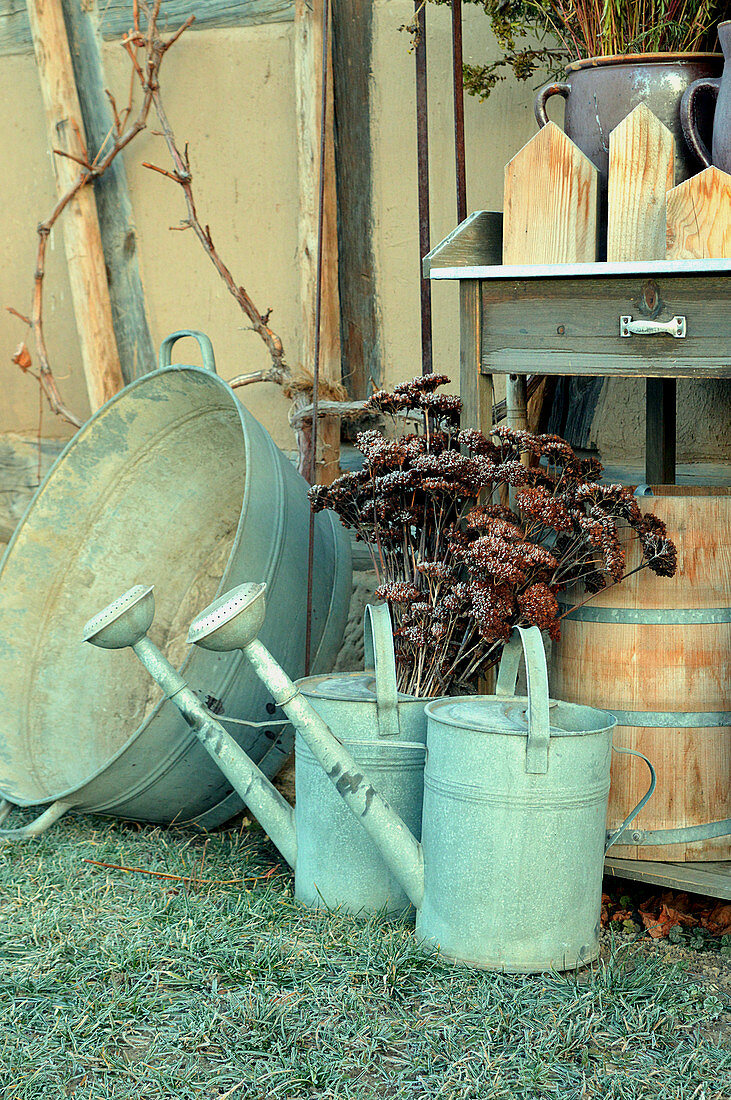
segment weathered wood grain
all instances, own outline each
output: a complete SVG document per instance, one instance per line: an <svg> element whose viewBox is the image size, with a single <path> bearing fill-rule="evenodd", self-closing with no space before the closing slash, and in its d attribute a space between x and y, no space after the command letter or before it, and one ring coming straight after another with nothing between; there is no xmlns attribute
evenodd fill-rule
<svg viewBox="0 0 731 1100"><path fill-rule="evenodd" d="M555 124L549 123L516 154L505 168L503 240L503 264L591 262L597 258L597 212L598 170ZM508 374L506 380L507 426L521 429L537 427L536 423L529 425L526 375Z"/></svg>
<svg viewBox="0 0 731 1100"><path fill-rule="evenodd" d="M647 882L657 885L664 889L673 889L725 899L731 899L731 862L725 861L703 863L689 862L678 864L620 859L610 855L605 859L605 874L624 880Z"/></svg>
<svg viewBox="0 0 731 1100"><path fill-rule="evenodd" d="M246 25L273 22L288 22L294 18L294 0L193 0L164 0L160 25L164 29L175 29L192 14L196 15L194 29ZM0 56L32 51L32 40L25 0L0 0ZM131 27L131 0L103 0L102 6L101 33L106 40L123 37Z"/></svg>
<svg viewBox="0 0 731 1100"><path fill-rule="evenodd" d="M715 167L711 167L670 190L667 195L667 259L731 258L731 176Z"/></svg>
<svg viewBox="0 0 731 1100"><path fill-rule="evenodd" d="M86 186L71 200L62 216L63 232L76 325L80 341L85 380L92 412L97 409L124 386L117 350L101 238L93 188ZM82 155L83 123L60 0L29 0L28 9L51 146L78 157ZM80 166L67 158L55 156L53 160L59 196L64 194L77 178Z"/></svg>
<svg viewBox="0 0 731 1100"><path fill-rule="evenodd" d="M463 404L461 423L462 428L474 428L488 435L493 425L493 406L494 398L492 378L480 372L481 336L481 309L479 285L476 281L465 281L460 283L460 394Z"/></svg>
<svg viewBox="0 0 731 1100"><path fill-rule="evenodd" d="M314 367L319 190L320 176L320 140L322 84L323 0L296 0L295 19L295 75L297 118L297 146L300 206L298 256L302 318L301 360L305 369L311 371ZM333 82L331 52L329 51L327 82L327 104L325 133L324 191L319 372L321 380L340 384L341 379L340 312L338 280L337 206L333 122ZM316 479L319 484L329 484L339 475L340 417L327 415L318 424L318 449Z"/></svg>
<svg viewBox="0 0 731 1100"><path fill-rule="evenodd" d="M608 218L607 261L662 259L665 255L665 216L666 194L674 185L674 139L672 134L644 104L639 104L609 135Z"/></svg>
<svg viewBox="0 0 731 1100"><path fill-rule="evenodd" d="M731 711L731 622L687 623L635 623L624 621L609 623L564 619L561 641L552 648L551 686L557 697L611 711L725 713ZM727 535L731 520L731 491L660 486L639 502L643 510L660 516L678 548L678 569L674 578L658 578L645 570L593 598L587 609L620 608L640 614L652 609L671 621L673 610L728 609L731 604L731 555ZM637 829L656 830L698 825L731 817L731 725L681 725L668 726L616 727L615 744L643 752L657 769L657 791L636 820ZM616 828L647 788L647 768L641 761L617 755L613 762L608 827ZM625 855L654 860L731 859L730 836L689 844L641 847L619 844L611 852L618 857ZM628 570L641 563L636 543L627 552ZM583 592L561 596L570 604L584 598Z"/></svg>
<svg viewBox="0 0 731 1100"><path fill-rule="evenodd" d="M362 399L381 384L380 316L378 304L373 238L374 224L372 192L372 148L370 118L372 53L374 6L370 0L332 0L334 94L335 106L336 162L338 202L339 277L341 312L341 335L343 359L343 381L352 397Z"/></svg>
<svg viewBox="0 0 731 1100"><path fill-rule="evenodd" d="M620 276L574 279L482 279L481 286L483 315L481 369L486 373L516 372L560 375L678 377L731 377L731 299L726 276L711 273L703 275L663 275L651 280ZM619 317L626 314L664 320L676 314L687 315L688 335L683 341L664 336L619 339Z"/></svg>
<svg viewBox="0 0 731 1100"><path fill-rule="evenodd" d="M503 264L514 264L590 262L597 258L597 206L598 170L554 123L548 123L508 162L505 171L503 242Z"/></svg>
<svg viewBox="0 0 731 1100"><path fill-rule="evenodd" d="M427 277L434 268L498 264L502 263L502 234L503 216L501 212L477 211L471 214L442 241L431 250L423 260L423 273Z"/></svg>
<svg viewBox="0 0 731 1100"><path fill-rule="evenodd" d="M155 366L155 352L147 315L137 256L137 240L123 157L118 155L103 176L95 181L94 188L109 289L114 329L122 373L127 383ZM94 160L101 149L108 149L113 127L113 117L107 94L99 38L99 0L61 0L90 158Z"/></svg>

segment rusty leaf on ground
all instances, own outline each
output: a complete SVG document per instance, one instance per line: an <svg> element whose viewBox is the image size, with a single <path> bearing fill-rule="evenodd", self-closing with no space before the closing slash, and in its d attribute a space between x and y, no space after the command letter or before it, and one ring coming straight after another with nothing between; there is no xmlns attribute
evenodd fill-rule
<svg viewBox="0 0 731 1100"><path fill-rule="evenodd" d="M731 933L731 903L711 898L668 890L661 893L651 894L640 901L635 914L626 906L630 899L624 896L620 899L606 892L602 896L601 922L603 926L624 922L638 916L650 936L655 939L666 938L673 928L701 928L717 938Z"/></svg>

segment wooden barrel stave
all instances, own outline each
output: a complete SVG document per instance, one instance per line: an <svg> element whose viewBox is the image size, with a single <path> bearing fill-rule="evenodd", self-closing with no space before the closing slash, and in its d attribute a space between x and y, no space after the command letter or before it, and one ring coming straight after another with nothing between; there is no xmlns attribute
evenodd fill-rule
<svg viewBox="0 0 731 1100"><path fill-rule="evenodd" d="M596 597L574 613L581 618L563 620L561 641L552 648L552 693L557 697L619 713L614 744L643 752L653 763L659 776L656 792L634 824L637 829L653 831L705 825L731 817L731 577L731 490L662 486L640 502L644 510L654 512L664 520L678 548L678 571L674 579L658 578L645 570ZM616 845L611 851L616 857L674 861L731 859L731 837L727 835L698 841L656 845ZM607 827L615 828L647 789L647 769L639 759L614 755ZM633 546L628 553L627 569L640 563L639 552ZM563 597L570 605L580 602L586 595L575 591Z"/></svg>

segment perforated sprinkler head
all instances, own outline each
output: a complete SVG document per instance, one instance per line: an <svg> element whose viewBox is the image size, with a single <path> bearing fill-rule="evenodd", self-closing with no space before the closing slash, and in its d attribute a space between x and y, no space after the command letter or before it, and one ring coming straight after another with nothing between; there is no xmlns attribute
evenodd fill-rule
<svg viewBox="0 0 731 1100"><path fill-rule="evenodd" d="M86 623L83 634L83 640L101 648L118 649L135 646L147 633L153 621L155 608L153 586L136 585L110 604Z"/></svg>
<svg viewBox="0 0 731 1100"><path fill-rule="evenodd" d="M244 648L256 638L265 618L265 583L248 582L238 586L215 600L194 619L189 630L187 642L212 651L227 651Z"/></svg>

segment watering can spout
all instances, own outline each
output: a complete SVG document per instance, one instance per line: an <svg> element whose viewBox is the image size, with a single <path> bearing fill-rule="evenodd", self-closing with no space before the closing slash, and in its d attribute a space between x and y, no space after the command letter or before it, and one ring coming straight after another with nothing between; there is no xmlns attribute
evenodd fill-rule
<svg viewBox="0 0 731 1100"><path fill-rule="evenodd" d="M244 584L223 595L197 616L191 625L188 642L216 651L241 649L261 681L267 686L275 703L287 714L349 809L357 817L415 907L420 909L424 892L424 865L421 845L389 803L378 792L368 776L256 636L265 616L265 584Z"/></svg>
<svg viewBox="0 0 731 1100"><path fill-rule="evenodd" d="M242 750L221 724L201 702L182 677L147 636L154 617L153 588L139 585L131 589L88 622L84 630L83 640L102 648L114 649L131 647L150 674L180 711L195 734L245 803L254 814L290 866L295 868L297 847L294 811L265 775Z"/></svg>

